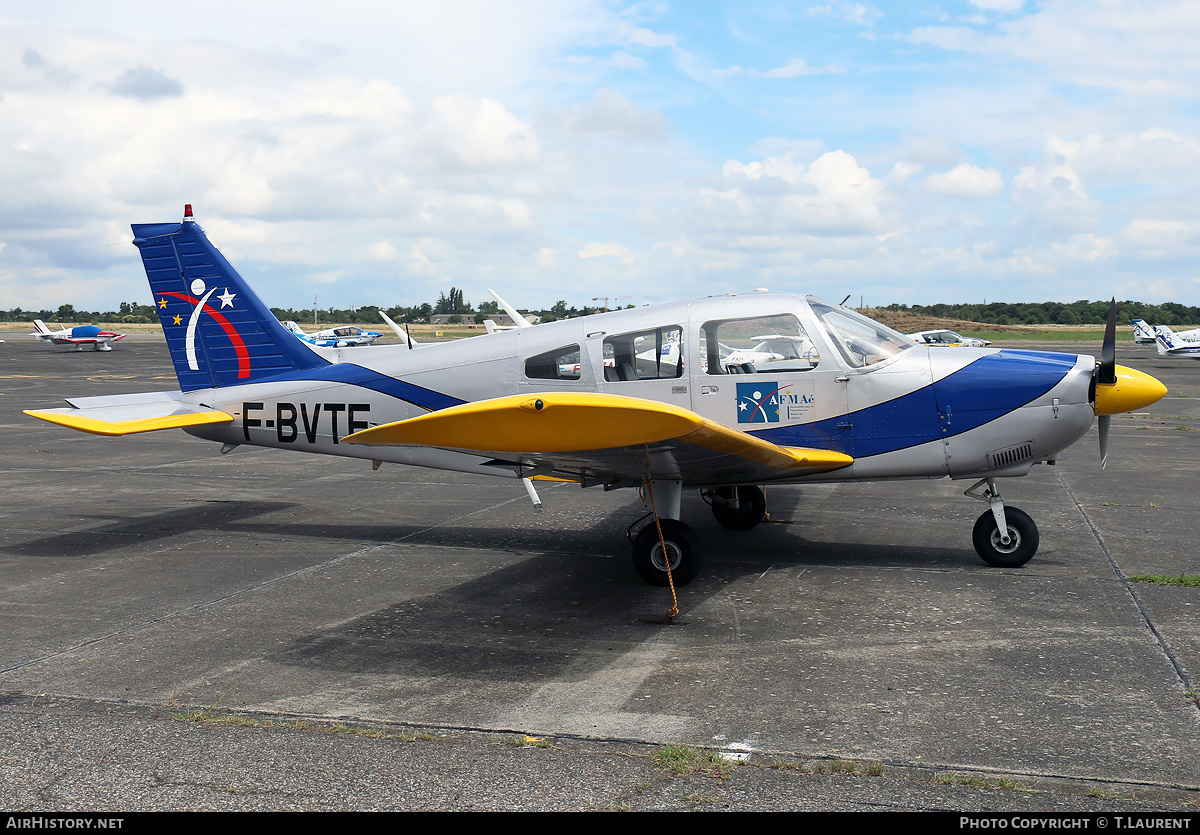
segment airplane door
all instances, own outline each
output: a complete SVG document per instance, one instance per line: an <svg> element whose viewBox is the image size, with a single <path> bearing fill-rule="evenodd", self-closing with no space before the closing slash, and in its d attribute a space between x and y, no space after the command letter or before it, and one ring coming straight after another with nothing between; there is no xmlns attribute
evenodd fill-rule
<svg viewBox="0 0 1200 835"><path fill-rule="evenodd" d="M693 410L709 419L740 430L756 432L784 445L811 445L840 451L851 424L846 420L847 404L846 376L836 363L822 361L819 349L792 314L704 322L696 329L690 379Z"/></svg>

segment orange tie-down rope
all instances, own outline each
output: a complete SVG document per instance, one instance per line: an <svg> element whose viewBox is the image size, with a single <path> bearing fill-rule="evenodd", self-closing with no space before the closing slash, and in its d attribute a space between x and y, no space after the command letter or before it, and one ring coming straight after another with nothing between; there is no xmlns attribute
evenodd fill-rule
<svg viewBox="0 0 1200 835"><path fill-rule="evenodd" d="M666 546L654 500L651 477L647 475L644 482L647 489L651 511L653 515L668 576L668 581L672 596L673 604L663 621L669 622L679 615L677 595L673 582L669 553Z"/></svg>

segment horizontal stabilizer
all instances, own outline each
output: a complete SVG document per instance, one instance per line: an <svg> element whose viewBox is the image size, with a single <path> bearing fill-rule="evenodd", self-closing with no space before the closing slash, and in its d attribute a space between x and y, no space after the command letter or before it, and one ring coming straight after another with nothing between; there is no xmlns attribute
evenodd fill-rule
<svg viewBox="0 0 1200 835"><path fill-rule="evenodd" d="M673 476L690 483L699 483L719 470L724 473L715 483L757 479L768 480L836 470L854 463L850 456L829 450L783 447L711 421L690 410L654 401L608 394L552 392L499 398L452 407L415 418L366 429L346 437L343 442L409 446L427 446L553 462L559 474L583 469L635 480L647 465L638 458L644 453L669 454Z"/></svg>
<svg viewBox="0 0 1200 835"><path fill-rule="evenodd" d="M232 422L233 417L226 412L180 402L181 392L151 392L142 394L81 398L68 401L73 408L44 410L26 410L25 414L53 423L96 435L119 436L145 432L210 424Z"/></svg>

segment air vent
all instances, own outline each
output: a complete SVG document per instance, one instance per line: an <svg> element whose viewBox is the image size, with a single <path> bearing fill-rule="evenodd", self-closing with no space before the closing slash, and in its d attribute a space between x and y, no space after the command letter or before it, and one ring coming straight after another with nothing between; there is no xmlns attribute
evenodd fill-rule
<svg viewBox="0 0 1200 835"><path fill-rule="evenodd" d="M988 469L999 469L1032 459L1034 452L1034 444L1032 439L1024 442L998 450L987 453Z"/></svg>

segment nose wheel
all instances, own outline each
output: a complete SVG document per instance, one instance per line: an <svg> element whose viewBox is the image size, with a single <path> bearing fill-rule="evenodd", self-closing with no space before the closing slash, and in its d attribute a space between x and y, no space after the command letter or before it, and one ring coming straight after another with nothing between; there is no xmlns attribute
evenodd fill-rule
<svg viewBox="0 0 1200 835"><path fill-rule="evenodd" d="M1025 564L1035 555L1041 539L1036 525L1028 514L1016 507L1006 507L993 480L983 479L964 492L966 496L988 502L991 507L976 520L972 533L973 545L984 562L995 567L1014 568ZM986 484L986 488L981 492L977 489Z"/></svg>

